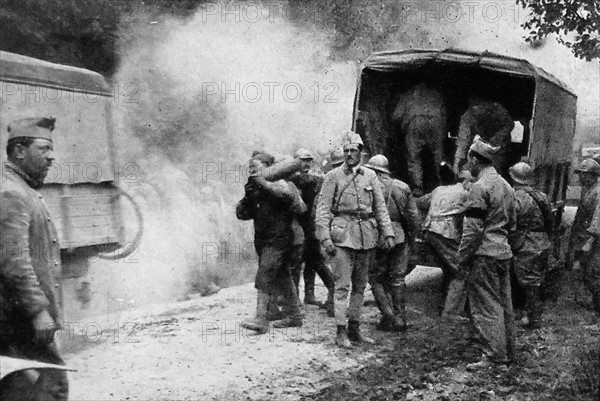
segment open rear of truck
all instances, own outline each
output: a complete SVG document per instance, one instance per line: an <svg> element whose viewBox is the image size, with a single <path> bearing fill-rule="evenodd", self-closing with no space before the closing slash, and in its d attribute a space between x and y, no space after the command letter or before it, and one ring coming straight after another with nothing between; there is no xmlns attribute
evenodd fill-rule
<svg viewBox="0 0 600 401"><path fill-rule="evenodd" d="M444 94L448 110L449 130L443 146L444 160L453 163L460 118L467 108L469 95L475 93L484 98L501 103L509 112L512 118L521 129L512 139L508 155L511 164L521 161L527 161L535 170L535 186L546 193L553 204L558 231L565 203L571 158L571 151L575 128L577 97L567 85L543 70L524 60L483 52L479 53L448 49L443 51L433 50L417 50L378 52L367 58L361 68L357 88L354 110L353 128L363 138L367 152L371 155L382 153L388 157L392 174L407 181L406 146L391 118L395 106L394 100L401 91L419 82L425 82L436 87ZM424 165L426 187L429 191L439 185L434 175L427 175L434 169Z"/></svg>
<svg viewBox="0 0 600 401"><path fill-rule="evenodd" d="M54 133L55 162L48 174L44 187L40 190L53 217L58 231L62 254L64 278L83 277L89 266L89 261L99 254L109 258L123 256L119 248L125 244L125 234L120 208L120 200L124 194L118 187L118 178L122 168L116 161L115 136L112 118L112 102L116 99L111 88L100 74L84 69L57 64L6 52L0 52L0 145L2 149L0 160L3 167L6 160L7 125L12 120L30 117L56 117L56 127Z"/></svg>

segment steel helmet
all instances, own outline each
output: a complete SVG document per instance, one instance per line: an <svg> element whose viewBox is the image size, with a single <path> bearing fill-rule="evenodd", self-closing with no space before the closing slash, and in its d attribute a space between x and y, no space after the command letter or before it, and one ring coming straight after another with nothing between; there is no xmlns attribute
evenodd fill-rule
<svg viewBox="0 0 600 401"><path fill-rule="evenodd" d="M586 172L588 173L592 173L600 176L600 164L599 164L594 160L592 158L588 158L588 159L583 160L579 168L575 169L575 173L577 174Z"/></svg>
<svg viewBox="0 0 600 401"><path fill-rule="evenodd" d="M388 159L383 155L379 154L372 157L365 166L366 167L376 171L385 173L390 174L389 165Z"/></svg>
<svg viewBox="0 0 600 401"><path fill-rule="evenodd" d="M530 165L524 162L519 162L512 166L509 170L509 174L515 183L527 185L531 184L533 179L533 170Z"/></svg>
<svg viewBox="0 0 600 401"><path fill-rule="evenodd" d="M342 147L340 147L331 152L330 157L331 161L330 163L333 167L337 167L344 163L344 152Z"/></svg>
<svg viewBox="0 0 600 401"><path fill-rule="evenodd" d="M300 148L295 152L294 157L295 159L306 160L314 160L314 158L313 154L309 150L304 148Z"/></svg>

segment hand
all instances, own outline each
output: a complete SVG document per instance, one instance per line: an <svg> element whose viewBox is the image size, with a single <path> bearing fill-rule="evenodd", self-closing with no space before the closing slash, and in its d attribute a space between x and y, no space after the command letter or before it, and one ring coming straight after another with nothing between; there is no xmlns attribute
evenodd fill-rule
<svg viewBox="0 0 600 401"><path fill-rule="evenodd" d="M44 310L37 315L36 315L33 321L33 325L35 334L35 342L40 343L46 344L52 342L55 332L57 328L53 319L49 314L47 310Z"/></svg>
<svg viewBox="0 0 600 401"><path fill-rule="evenodd" d="M594 241L594 239L592 238L587 241L586 242L581 249L582 252L590 252L591 250L592 245Z"/></svg>
<svg viewBox="0 0 600 401"><path fill-rule="evenodd" d="M390 236L387 236L382 242L379 249L386 250L386 251L392 249L394 246L394 237Z"/></svg>
<svg viewBox="0 0 600 401"><path fill-rule="evenodd" d="M253 183L256 184L256 185L264 188L265 187L268 185L268 181L261 175L257 175L253 177Z"/></svg>
<svg viewBox="0 0 600 401"><path fill-rule="evenodd" d="M337 247L330 241L326 241L323 245L323 247L326 253L330 256L335 256L337 252Z"/></svg>

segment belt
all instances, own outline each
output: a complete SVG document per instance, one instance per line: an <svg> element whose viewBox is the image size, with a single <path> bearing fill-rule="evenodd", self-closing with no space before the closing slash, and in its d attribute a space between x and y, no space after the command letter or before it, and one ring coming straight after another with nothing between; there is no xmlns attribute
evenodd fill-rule
<svg viewBox="0 0 600 401"><path fill-rule="evenodd" d="M359 220L367 220L374 217L374 213L360 212L344 212L339 214L340 217L348 217Z"/></svg>

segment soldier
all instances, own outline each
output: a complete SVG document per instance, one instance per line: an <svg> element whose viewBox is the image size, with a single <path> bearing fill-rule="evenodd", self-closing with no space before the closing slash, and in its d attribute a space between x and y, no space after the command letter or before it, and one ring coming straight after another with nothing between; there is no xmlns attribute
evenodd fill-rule
<svg viewBox="0 0 600 401"><path fill-rule="evenodd" d="M360 165L363 143L359 135L349 130L343 138L345 163L329 172L325 177L317 205L316 218L317 236L324 250L332 259L332 271L335 282L334 310L337 327L336 344L347 348L352 346L350 341L371 343L375 342L360 332L360 319L364 293L368 280L368 273L374 259L378 238L383 238L382 248L388 250L393 247L394 236L389 215L385 206L381 185L374 172ZM349 308L345 306L351 289ZM346 311L348 315L348 325L346 329Z"/></svg>
<svg viewBox="0 0 600 401"><path fill-rule="evenodd" d="M536 329L541 327L542 304L540 294L540 288L545 269L547 265L552 244L553 221L551 207L545 194L532 187L533 170L527 163L521 162L510 167L509 174L514 183L516 203L516 229L509 238L514 258L513 268L518 284L525 293L527 320L525 328Z"/></svg>
<svg viewBox="0 0 600 401"><path fill-rule="evenodd" d="M427 215L423 225L423 239L426 245L427 252L435 256L444 273L443 290L445 299L442 314L443 319L462 322L467 320L460 315L464 312L466 301L465 283L466 269L458 264L457 254L461 239L463 218L469 192L465 189L466 183L457 183L452 168L443 162L440 168L441 185L432 192L420 198L419 203L421 208L428 209ZM462 173L463 180L468 181L470 177Z"/></svg>
<svg viewBox="0 0 600 401"><path fill-rule="evenodd" d="M337 167L344 163L344 155L343 148L341 147L336 149L330 153L330 159L326 166L325 165L324 172L326 173Z"/></svg>
<svg viewBox="0 0 600 401"><path fill-rule="evenodd" d="M2 171L2 183L0 194L0 355L60 365L64 365L54 340L55 331L62 329L62 313L60 279L61 269L59 244L56 230L47 207L38 190L41 186L54 159L52 134L56 119L46 118L27 118L11 122L8 126L7 162ZM0 399L7 400L11 392L19 394L18 400L66 400L68 396L68 380L65 372L58 370L41 370L37 372L28 370L3 380Z"/></svg>
<svg viewBox="0 0 600 401"><path fill-rule="evenodd" d="M327 301L323 306L332 313L333 309L334 283L333 277L329 269L326 265L321 250L319 241L316 236L315 220L316 198L320 191L324 177L309 173L312 165L314 158L311 152L302 148L297 150L294 156L296 160L300 160L302 163L301 171L290 178L300 191L302 198L308 209L306 213L299 217L299 222L304 230L305 240L304 252L302 258L305 262L304 271L304 304L322 305L316 300L314 291L315 281L315 272L319 276L328 290L328 296Z"/></svg>
<svg viewBox="0 0 600 401"><path fill-rule="evenodd" d="M600 202L597 202L595 211L590 225L587 231L591 236L582 248L582 251L587 253L588 279L593 290L592 294L594 307L596 314L596 319L599 324L600 322Z"/></svg>
<svg viewBox="0 0 600 401"><path fill-rule="evenodd" d="M242 322L241 327L263 334L267 332L269 328L267 314L270 296L277 294L280 287L284 293L287 303L286 308L287 316L282 320L273 322L273 327L300 327L302 323L302 316L299 306L298 294L291 275L289 261L293 259L293 244L294 236L292 224L296 214L304 213L306 209L297 190L292 184L282 180L271 182L267 181L263 175L263 170L273 165L274 157L264 152L254 152L250 164L250 171L251 175L245 187L245 197L236 205L236 216L241 220L254 220L255 248L259 258L259 266L256 274L255 285L258 291L257 300L257 313L255 319Z"/></svg>
<svg viewBox="0 0 600 401"><path fill-rule="evenodd" d="M408 269L408 249L413 240L417 235L420 228L419 213L411 191L407 184L390 176L388 159L383 155L377 155L372 157L365 166L375 171L383 187L383 194L395 234L394 247L389 251L377 250L375 261L369 275L369 282L374 296L383 318L378 325L378 330L399 332L407 330L406 315L406 285L405 280ZM388 302L391 297L392 303Z"/></svg>
<svg viewBox="0 0 600 401"><path fill-rule="evenodd" d="M589 231L593 218L594 213L600 200L600 165L592 159L585 159L575 171L579 176L584 194L577 210L571 230L571 235L569 243L569 257L568 264L571 266L574 260L579 259L581 268L583 272L585 285L592 295L593 308L600 313L600 286L599 279L596 277L598 273L598 266L593 264L593 258L588 258L588 254L583 252L583 246L591 239Z"/></svg>
<svg viewBox="0 0 600 401"><path fill-rule="evenodd" d="M467 283L467 290L472 321L483 343L483 354L480 361L466 366L470 370L489 367L495 363L506 363L513 357L514 337L514 317L512 307L510 281L510 266L512 254L507 235L515 228L516 213L514 191L492 165L492 161L498 150L477 136L474 140L469 152L468 165L471 173L477 180L472 186L469 192L463 225L463 231L458 254L459 262L463 268L468 268Z"/></svg>

